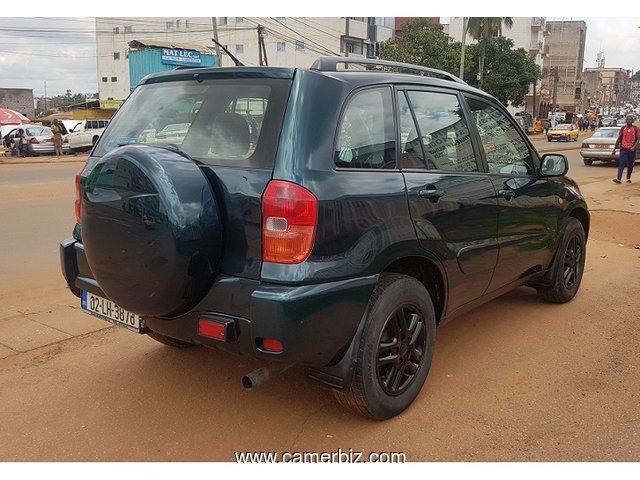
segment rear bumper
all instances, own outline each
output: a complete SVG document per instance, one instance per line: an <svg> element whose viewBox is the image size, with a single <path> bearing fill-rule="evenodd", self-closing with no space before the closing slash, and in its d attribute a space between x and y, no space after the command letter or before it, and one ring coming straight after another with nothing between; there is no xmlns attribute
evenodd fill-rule
<svg viewBox="0 0 640 480"><path fill-rule="evenodd" d="M55 147L52 143L50 144L29 144L29 152L38 155L55 154ZM68 144L63 144L62 149L65 153L70 151L70 148Z"/></svg>
<svg viewBox="0 0 640 480"><path fill-rule="evenodd" d="M145 324L151 330L172 338L238 353L249 354L262 359L294 363L318 367L331 365L339 361L347 350L365 313L369 299L378 280L378 275L310 285L277 285L239 277L220 275L209 290L206 296L186 314L173 318L144 317ZM107 298L91 275L82 244L73 239L66 239L60 246L62 272L72 292L78 296L83 289ZM204 318L222 322L233 322L237 334L234 340L222 341L198 335L199 318ZM284 347L284 351L277 354L260 349L261 339L277 339Z"/></svg>
<svg viewBox="0 0 640 480"><path fill-rule="evenodd" d="M612 150L608 149L595 149L589 148L587 149L580 149L580 155L584 158L589 158L603 160L615 160L619 159L619 153L612 154ZM617 149L616 152L620 152Z"/></svg>

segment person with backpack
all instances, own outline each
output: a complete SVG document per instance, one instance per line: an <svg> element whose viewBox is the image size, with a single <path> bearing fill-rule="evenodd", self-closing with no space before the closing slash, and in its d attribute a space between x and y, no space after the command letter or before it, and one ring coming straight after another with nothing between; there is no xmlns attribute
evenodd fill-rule
<svg viewBox="0 0 640 480"><path fill-rule="evenodd" d="M626 118L626 126L621 128L615 145L613 151L614 156L616 150L620 146L619 164L617 177L612 181L620 185L623 173L625 166L627 169L627 183L631 183L631 177L635 161L635 154L638 141L638 127L633 125L634 117L629 114Z"/></svg>

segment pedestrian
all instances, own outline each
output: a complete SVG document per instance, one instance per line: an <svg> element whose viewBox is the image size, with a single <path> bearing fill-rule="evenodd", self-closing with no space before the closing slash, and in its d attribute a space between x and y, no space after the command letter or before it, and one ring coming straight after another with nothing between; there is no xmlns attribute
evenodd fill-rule
<svg viewBox="0 0 640 480"><path fill-rule="evenodd" d="M53 138L56 156L62 156L63 154L62 144L63 140L63 130L60 124L58 119L54 119L51 128L53 134Z"/></svg>
<svg viewBox="0 0 640 480"><path fill-rule="evenodd" d="M550 124L551 122L551 127L552 129L556 127L557 123L557 119L554 117L553 116L551 120Z"/></svg>
<svg viewBox="0 0 640 480"><path fill-rule="evenodd" d="M534 128L534 133L537 135L541 133L543 129L542 127L542 123L539 117L538 119L537 117Z"/></svg>
<svg viewBox="0 0 640 480"><path fill-rule="evenodd" d="M631 183L631 177L635 161L636 148L638 141L638 127L633 125L634 117L629 114L626 118L626 126L621 128L615 145L613 151L614 156L617 148L620 147L619 164L617 178L613 179L614 182L620 184L622 179L622 175L625 167L627 168L627 183Z"/></svg>
<svg viewBox="0 0 640 480"><path fill-rule="evenodd" d="M17 145L18 155L20 157L24 157L28 156L28 142L24 129L20 128L18 131L19 136L18 139Z"/></svg>
<svg viewBox="0 0 640 480"><path fill-rule="evenodd" d="M548 133L548 131L550 128L550 123L548 119L545 119L543 123L544 133L546 137Z"/></svg>

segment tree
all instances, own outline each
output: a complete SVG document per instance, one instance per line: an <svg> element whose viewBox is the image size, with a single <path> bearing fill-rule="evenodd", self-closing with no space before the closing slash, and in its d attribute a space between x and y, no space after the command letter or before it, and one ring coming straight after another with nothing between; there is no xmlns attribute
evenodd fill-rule
<svg viewBox="0 0 640 480"><path fill-rule="evenodd" d="M513 50L513 41L504 37L497 37L487 40L483 46L479 44L470 46L471 57L479 62L472 62L473 68L466 78L467 82L473 85L481 75L477 69L480 64L479 59L481 55L485 56L483 77L485 81L484 90L494 96L506 106L509 102L515 106L522 105L531 85L541 77L541 69L523 48Z"/></svg>
<svg viewBox="0 0 640 480"><path fill-rule="evenodd" d="M639 70L634 73L630 80L632 81L636 81L636 82L640 81L640 70Z"/></svg>
<svg viewBox="0 0 640 480"><path fill-rule="evenodd" d="M467 28L467 33L478 42L480 49L478 72L479 70L478 87L482 89L485 69L484 65L486 56L486 48L487 42L495 36L501 36L503 23L509 30L513 25L513 21L511 17L472 17L468 19Z"/></svg>
<svg viewBox="0 0 640 480"><path fill-rule="evenodd" d="M381 45L379 55L382 59L414 64L444 70L448 72L456 72L460 61L460 43L451 43L451 39L444 33L442 25L434 25L424 18L419 18L403 24L402 35L398 38L385 42Z"/></svg>

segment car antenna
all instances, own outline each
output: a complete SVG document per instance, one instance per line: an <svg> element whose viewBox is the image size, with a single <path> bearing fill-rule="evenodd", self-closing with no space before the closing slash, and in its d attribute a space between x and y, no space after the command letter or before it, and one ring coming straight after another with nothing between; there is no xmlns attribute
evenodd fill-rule
<svg viewBox="0 0 640 480"><path fill-rule="evenodd" d="M231 54L225 46L221 44L216 40L212 38L212 41L218 46L234 61L236 67L237 66L246 66L232 54Z"/></svg>

